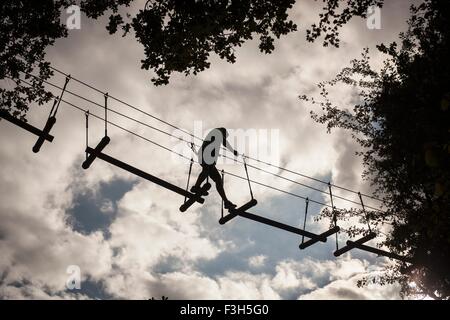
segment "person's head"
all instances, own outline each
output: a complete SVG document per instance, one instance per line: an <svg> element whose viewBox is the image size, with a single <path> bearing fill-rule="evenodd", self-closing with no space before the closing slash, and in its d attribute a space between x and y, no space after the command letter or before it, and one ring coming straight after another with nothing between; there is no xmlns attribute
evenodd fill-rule
<svg viewBox="0 0 450 320"><path fill-rule="evenodd" d="M217 129L222 133L223 138L226 139L229 135L229 134L225 128L222 127Z"/></svg>

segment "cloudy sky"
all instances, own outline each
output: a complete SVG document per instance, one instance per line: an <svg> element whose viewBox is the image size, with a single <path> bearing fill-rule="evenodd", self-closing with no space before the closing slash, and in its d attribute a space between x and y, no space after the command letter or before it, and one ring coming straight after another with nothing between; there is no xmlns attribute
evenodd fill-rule
<svg viewBox="0 0 450 320"><path fill-rule="evenodd" d="M337 259L333 256L334 241L318 244L304 251L298 249L300 237L238 217L224 226L219 225L220 199L214 189L203 206L195 205L186 213L178 212L182 197L97 160L88 171L81 169L85 148L84 115L62 103L54 130L55 142L44 146L38 155L31 152L35 137L4 121L0 122L0 298L146 299L163 295L176 299L399 299L399 288L395 286L356 288L356 281L365 276L376 277L389 260L355 250ZM250 42L237 50L238 62L231 65L212 56L212 68L195 77L174 76L169 86L154 88L150 82L150 74L139 69L144 50L132 37L108 36L104 21L93 22L81 17L81 30L72 30L68 38L57 41L48 51L47 58L55 67L189 131L200 124L202 136L211 128L278 130L278 138L268 143L276 153L273 160L290 169L357 190L370 192L370 188L361 179L361 161L354 154L358 147L340 130L328 135L324 127L313 122L308 114L313 107L300 101L298 94L314 94L317 82L330 79L353 58L359 57L364 46L370 47L373 65L378 67L384 58L373 49L377 43L394 41L405 26L410 1L388 1L381 12L381 30L368 30L365 20L355 19L342 29L342 48L323 48L320 42L313 44L305 42L305 30L318 16L318 8L313 1L299 1L290 13L300 30L277 41L273 55L259 54L257 42ZM104 152L180 186L186 185L188 165L174 158L171 154L127 133L111 127L109 133L112 141ZM302 218L305 203L300 199L254 186L254 192L259 204L252 212L296 226ZM251 178L323 202L329 203L327 196L250 169ZM178 142L149 128L110 114L110 120L173 149ZM231 199L238 204L248 201L249 195L246 181L226 177L225 188ZM110 107L158 128L172 132L171 128L111 100ZM73 265L80 267L82 281L80 290L66 289L67 268ZM31 108L28 121L42 128L50 106ZM310 205L309 231L321 232L327 229L328 222L315 223L312 218L323 208L319 205ZM103 96L71 81L68 88L103 104ZM91 146L100 140L103 133L102 124L92 119L90 131ZM98 115L103 114L99 108L67 94L67 100ZM334 98L341 104L350 106L354 96L351 91L339 91ZM245 175L242 165L228 164L218 166L239 175ZM285 173L288 178L326 190L325 186ZM267 146L262 138L250 147L260 150ZM64 78L56 75L51 81L62 86ZM335 201L338 207L349 206L344 202ZM353 194L341 194L356 201ZM200 171L194 166L194 175Z"/></svg>

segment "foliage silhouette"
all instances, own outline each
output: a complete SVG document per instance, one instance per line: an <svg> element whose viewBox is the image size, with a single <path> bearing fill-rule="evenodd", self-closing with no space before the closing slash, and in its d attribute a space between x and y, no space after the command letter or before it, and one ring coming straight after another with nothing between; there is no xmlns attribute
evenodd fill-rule
<svg viewBox="0 0 450 320"><path fill-rule="evenodd" d="M160 300L167 301L165 300L169 300L169 298L165 296L162 296ZM153 297L150 299L148 300L158 300Z"/></svg>
<svg viewBox="0 0 450 320"><path fill-rule="evenodd" d="M152 82L156 85L168 84L171 75L175 72L194 75L210 67L209 57L213 53L231 63L236 61L235 48L255 37L259 37L259 51L268 54L275 49L275 39L297 30L295 23L289 19L288 12L296 0L159 0L150 1L133 17L125 11L136 2L132 0L59 0L25 1L5 0L0 3L0 79L8 77L18 80L21 72L31 73L33 71L45 80L52 76L50 65L45 59L45 49L60 38L66 37L68 33L60 18L61 13L70 5L78 3L86 16L92 19L97 19L106 14L110 15L106 28L111 35L121 30L126 36L133 30L136 38L144 47L145 56L141 63L143 69L154 71ZM310 42L324 35L324 45L338 45L338 29L354 16L364 16L369 5L383 5L381 0L346 1L322 0L325 4L324 11L320 16L320 22L312 27L306 36ZM52 98L44 89L42 80L27 77L34 85L26 89L16 85L11 89L0 89L1 108L11 111L16 116L24 118L30 103L44 104Z"/></svg>
<svg viewBox="0 0 450 320"><path fill-rule="evenodd" d="M366 168L364 175L375 185L377 196L383 198L387 209L385 213L369 212L373 227L380 228L382 221L389 221L394 225L383 244L393 252L406 255L414 260L413 267L406 268L400 263L385 268L384 275L375 281L382 284L400 282L403 295L423 294L439 299L448 299L450 295L450 221L449 217L450 207L450 115L449 111L450 91L450 50L449 45L450 1L429 0L411 8L412 16L408 23L408 31L400 35L401 44L379 45L378 49L389 56L380 73L371 68L367 48L363 53L362 58L353 60L350 67L343 69L332 81L320 83L320 102L313 97L301 96L302 100L321 106L323 113L312 112L313 120L327 125L328 131L338 127L349 131L362 148L361 154ZM344 84L359 89L359 95L354 98L361 102L354 106L352 111L334 105L330 100L330 87ZM340 210L339 217L346 220L362 213L357 210ZM345 231L352 237L367 232L362 228L351 228ZM331 211L324 210L320 218L331 217ZM363 279L359 284L367 284L370 279Z"/></svg>

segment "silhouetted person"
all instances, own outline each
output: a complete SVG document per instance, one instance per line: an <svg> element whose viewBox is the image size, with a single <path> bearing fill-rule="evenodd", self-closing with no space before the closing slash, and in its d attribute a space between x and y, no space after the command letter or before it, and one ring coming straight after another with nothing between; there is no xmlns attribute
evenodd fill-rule
<svg viewBox="0 0 450 320"><path fill-rule="evenodd" d="M207 136L198 152L198 159L199 163L202 167L202 170L195 184L191 189L192 192L196 193L200 192L201 185L208 176L215 182L217 191L223 200L225 209L231 209L237 206L230 201L229 201L225 193L223 186L223 181L219 172L216 167L216 163L219 153L222 144L236 156L239 154L231 146L227 140L229 134L225 128L217 128L212 130Z"/></svg>

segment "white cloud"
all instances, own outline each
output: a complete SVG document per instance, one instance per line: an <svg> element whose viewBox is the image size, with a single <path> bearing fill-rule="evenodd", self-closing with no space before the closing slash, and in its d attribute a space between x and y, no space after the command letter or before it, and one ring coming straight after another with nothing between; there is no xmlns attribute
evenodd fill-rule
<svg viewBox="0 0 450 320"><path fill-rule="evenodd" d="M1 298L87 298L82 294L65 292L66 266L74 264L80 266L83 278L99 282L112 297L145 299L165 295L171 298L228 299L327 298L339 297L384 298L398 297L396 289L356 289L354 283L359 274L367 272L369 262L348 257L337 260L302 258L293 254L278 261L256 249L260 244L245 234L232 234L233 226L219 227L216 219L205 215L219 212L220 203L213 189L204 207L196 205L185 214L177 211L184 198L97 160L88 171L81 171L80 166L84 156L84 115L62 104L53 133L56 138L52 144L46 143L38 155L30 153L35 138L4 121L0 121L0 252ZM360 184L358 160L351 155L356 147L342 134L326 135L324 127L313 122L309 115L310 106L302 104L296 96L316 89L313 84L330 78L366 45L373 46L377 39L357 25L351 25L343 31L345 44L340 49L324 48L319 44L307 44L301 31L277 41L278 50L271 56L259 54L256 41L249 43L238 50L238 62L233 65L214 59L211 69L195 77L175 76L171 84L162 88L151 87L148 74L140 69L141 47L132 38L109 38L100 23L83 25L82 31L57 42L55 47L49 49L49 58L58 67L105 90L116 96L189 130L195 120L203 120L205 129L215 127L280 129L280 149L284 167L314 176L323 176L332 172L334 182L359 188ZM171 160L170 154L136 138L110 127L109 133L112 139L105 152L135 166L181 186L186 184L188 166ZM114 205L110 200L102 200L101 211L114 216L107 240L100 231L85 235L76 232L69 223L68 211L74 207L73 194L96 194L101 183L109 183L118 178L138 182L118 203L118 211L113 213ZM235 270L226 260L226 273L210 274L200 267L227 252L244 252L243 262L251 270ZM247 182L227 178L225 186L232 200L240 203L248 200ZM152 139L170 146L171 141L164 136L126 120L110 115L110 119ZM276 187L292 190L293 184L250 170L251 178ZM306 24L312 18L310 4L300 1L292 13L296 20ZM125 112L153 126L169 128L112 101L110 107ZM90 126L90 145L95 145L103 133L102 123L92 120ZM29 117L30 123L43 125L47 116L42 108L33 107ZM254 186L255 195L260 203L270 202L276 193ZM87 90L71 81L69 88L102 103L103 97ZM175 270L159 270L158 266L172 258ZM227 170L244 175L242 166L225 166ZM66 94L67 99L84 107L88 105ZM312 230L323 228L324 224L309 224ZM383 30L384 35L396 34L397 30ZM341 100L348 103L348 96L342 94ZM102 112L90 105L91 112ZM302 182L310 181L287 175ZM237 238L227 238L231 234Z"/></svg>
<svg viewBox="0 0 450 320"><path fill-rule="evenodd" d="M70 169L73 161L70 156L48 145L44 146L48 157L34 156L27 147L34 140L14 128L6 126L2 128L2 151L0 156L2 165L0 175L2 194L0 205L0 211L2 223L0 227L0 248L2 255L0 262L0 271L3 275L2 290L6 297L20 296L19 291L23 290L23 294L42 298L43 287L48 295L59 295L64 291L67 277L66 268L70 265L80 265L83 279L97 280L109 271L111 258L110 248L99 232L86 236L73 231L66 223L65 210L70 207L72 197L67 188L67 181L70 181ZM20 284L18 288L11 287L15 282ZM29 281L33 285L26 285Z"/></svg>
<svg viewBox="0 0 450 320"><path fill-rule="evenodd" d="M396 285L388 285L384 286L376 285L370 285L367 287L357 288L357 281L361 276L355 276L345 280L336 280L323 287L306 294L299 296L299 300L330 300L328 299L338 300L396 300L400 299L399 292L400 288Z"/></svg>
<svg viewBox="0 0 450 320"><path fill-rule="evenodd" d="M267 257L263 255L258 255L256 256L251 257L248 259L248 263L250 267L254 267L256 268L264 266L267 259Z"/></svg>
<svg viewBox="0 0 450 320"><path fill-rule="evenodd" d="M114 211L114 206L113 202L109 199L107 199L103 201L101 206L100 209L101 212L107 214L113 213Z"/></svg>
<svg viewBox="0 0 450 320"><path fill-rule="evenodd" d="M274 288L281 291L293 289L300 290L302 291L307 290L314 289L316 286L312 278L304 275L303 263L298 263L291 261L281 261L276 267L276 275L272 280L272 284Z"/></svg>

